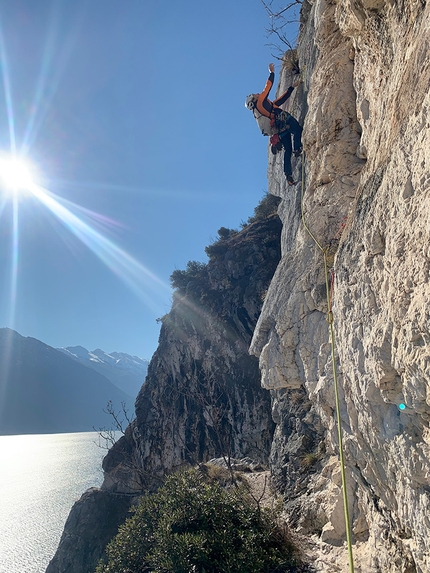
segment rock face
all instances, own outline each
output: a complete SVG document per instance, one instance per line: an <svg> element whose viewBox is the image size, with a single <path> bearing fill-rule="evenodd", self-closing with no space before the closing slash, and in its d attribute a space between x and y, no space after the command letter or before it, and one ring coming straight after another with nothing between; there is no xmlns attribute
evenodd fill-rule
<svg viewBox="0 0 430 573"><path fill-rule="evenodd" d="M72 510L57 552L48 569L48 573L88 573L90 560L82 559L81 553L91 551L91 565L101 557L107 540L113 536L111 519L107 532L103 520L91 517L105 511L104 506L110 504L112 514L118 515L117 527L125 515L115 508L118 504L158 485L162 476L182 466L221 457L228 463L235 458L251 458L257 462L268 464L274 427L269 393L261 388L258 360L247 352L261 308L263 298L280 258L280 218L274 214L260 218L239 232L220 229L220 240L209 247L209 264L189 263L187 270L174 272L176 289L171 312L163 318L158 348L151 361L146 380L136 400L136 417L123 436L109 452L103 463L105 478L100 499L98 490L93 490L84 496Z"/></svg>
<svg viewBox="0 0 430 573"><path fill-rule="evenodd" d="M57 551L47 568L46 573L51 573L61 571L65 573L74 573L80 571L88 573L93 573L97 565L101 555L100 547L105 547L110 540L117 532L119 524L123 523L128 515L133 498L126 495L113 495L96 488L91 488L74 504L67 520L60 542L61 551ZM73 561L69 558L73 554Z"/></svg>
<svg viewBox="0 0 430 573"><path fill-rule="evenodd" d="M317 571L346 571L345 565L331 558L345 539L340 481L331 354L326 316L327 304L323 254L306 229L306 225L325 252L333 271L332 292L337 361L341 387L341 405L349 500L358 570L365 572L426 572L430 570L430 454L429 288L430 82L430 5L427 1L319 0L303 3L298 56L305 81L293 95L290 111L304 122L303 202L301 185L287 189L278 157L269 159L269 191L283 199L279 211L283 223L282 258L269 289L250 349L260 358L263 386L272 390L274 415L277 425L272 450L272 472L285 494L292 523L308 534L313 533L320 541L320 553L316 563ZM303 482L307 492L301 494L291 476L297 474L297 451L311 470ZM294 412L298 392L302 392L303 408L300 418ZM278 91L283 91L292 81L284 70ZM306 435L309 443L302 452L298 441ZM298 161L296 177L300 179L301 165ZM293 421L299 419L306 432Z"/></svg>

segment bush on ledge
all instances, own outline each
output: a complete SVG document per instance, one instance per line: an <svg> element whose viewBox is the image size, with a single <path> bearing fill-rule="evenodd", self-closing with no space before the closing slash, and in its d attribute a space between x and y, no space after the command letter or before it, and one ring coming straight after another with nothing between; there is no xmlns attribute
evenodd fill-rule
<svg viewBox="0 0 430 573"><path fill-rule="evenodd" d="M271 512L258 506L242 488L223 489L218 483L209 483L198 470L188 470L169 476L157 493L145 496L132 517L121 526L118 534L107 547L107 562L98 565L95 573L223 573L271 573L296 572L301 570L293 555L293 548L284 531Z"/></svg>

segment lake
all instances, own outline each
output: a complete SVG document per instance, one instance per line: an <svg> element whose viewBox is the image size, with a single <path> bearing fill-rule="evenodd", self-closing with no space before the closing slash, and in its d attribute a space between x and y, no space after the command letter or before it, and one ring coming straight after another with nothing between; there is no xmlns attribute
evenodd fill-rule
<svg viewBox="0 0 430 573"><path fill-rule="evenodd" d="M73 504L87 488L101 485L102 477L101 461L107 451L98 447L98 434L94 432L82 433L0 436L1 467L0 472L0 573L43 573L56 550L69 512Z"/></svg>

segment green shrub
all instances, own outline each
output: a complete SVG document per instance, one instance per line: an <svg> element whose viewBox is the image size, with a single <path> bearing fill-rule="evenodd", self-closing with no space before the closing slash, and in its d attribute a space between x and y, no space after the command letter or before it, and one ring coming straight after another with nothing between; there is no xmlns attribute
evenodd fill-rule
<svg viewBox="0 0 430 573"><path fill-rule="evenodd" d="M229 246L227 242L223 239L220 239L205 247L205 251L209 259L217 259L222 257L228 252Z"/></svg>
<svg viewBox="0 0 430 573"><path fill-rule="evenodd" d="M277 212L278 206L281 200L280 198L270 194L266 193L260 201L258 205L254 209L254 215L248 219L248 224L264 219L273 214Z"/></svg>
<svg viewBox="0 0 430 573"><path fill-rule="evenodd" d="M223 239L227 239L236 234L237 234L237 231L236 230L224 227L221 227L217 232L220 238Z"/></svg>
<svg viewBox="0 0 430 573"><path fill-rule="evenodd" d="M285 534L269 511L260 508L246 495L245 490L234 488L228 491L216 483L207 483L197 469L171 475L157 493L145 496L132 517L121 526L118 534L107 547L108 562L97 565L96 573L264 573L277 573L298 571L292 553L292 547Z"/></svg>
<svg viewBox="0 0 430 573"><path fill-rule="evenodd" d="M238 230L222 227L217 231L219 238L206 247L205 246L205 251L210 260L218 259L223 257L229 249L229 244L227 240L238 234Z"/></svg>
<svg viewBox="0 0 430 573"><path fill-rule="evenodd" d="M208 264L196 261L188 261L186 270L176 270L171 274L170 279L172 287L181 291L185 291L190 283L194 281L204 284L207 282L207 265Z"/></svg>

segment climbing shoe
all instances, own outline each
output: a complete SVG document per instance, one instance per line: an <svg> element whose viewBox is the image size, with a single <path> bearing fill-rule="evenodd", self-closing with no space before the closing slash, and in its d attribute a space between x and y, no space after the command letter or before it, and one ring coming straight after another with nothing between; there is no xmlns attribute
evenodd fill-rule
<svg viewBox="0 0 430 573"><path fill-rule="evenodd" d="M298 149L293 151L293 153L295 157L299 157L302 153L302 149L301 147Z"/></svg>
<svg viewBox="0 0 430 573"><path fill-rule="evenodd" d="M290 186L295 185L294 179L293 179L292 175L286 174L286 178L288 183Z"/></svg>

